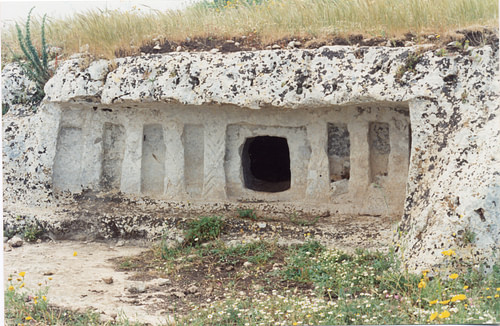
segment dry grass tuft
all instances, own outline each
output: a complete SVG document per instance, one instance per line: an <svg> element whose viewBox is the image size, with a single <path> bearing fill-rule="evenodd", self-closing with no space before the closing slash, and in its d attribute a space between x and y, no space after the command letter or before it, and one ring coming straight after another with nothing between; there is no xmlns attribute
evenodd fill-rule
<svg viewBox="0 0 500 326"><path fill-rule="evenodd" d="M139 47L153 39L179 42L189 38L203 37L234 38L252 34L265 44L288 37L322 38L341 35L362 34L366 36L397 37L409 32L417 35L428 32L445 34L454 30L474 26L498 26L498 0L492 0L265 0L259 5L249 5L240 0L232 0L224 7L217 8L210 6L208 2L195 4L181 11L151 11L147 13L136 10L126 12L93 10L78 14L70 19L53 19L48 22L47 39L51 45L63 48L66 54L79 52L81 47L87 44L91 53L97 56L112 58L119 49L131 54L140 52ZM2 55L4 60L9 60L10 56L7 46L18 52L14 26L2 31ZM33 19L33 29L34 39L38 39L40 19Z"/></svg>

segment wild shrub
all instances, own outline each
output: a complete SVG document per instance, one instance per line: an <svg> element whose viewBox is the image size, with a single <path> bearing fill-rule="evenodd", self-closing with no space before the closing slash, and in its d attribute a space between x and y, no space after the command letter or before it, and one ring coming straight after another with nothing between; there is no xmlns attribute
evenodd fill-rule
<svg viewBox="0 0 500 326"><path fill-rule="evenodd" d="M198 219L191 221L188 228L185 232L185 238L182 246L197 246L205 242L218 238L222 230L224 223L221 217L217 216L210 217L201 217Z"/></svg>
<svg viewBox="0 0 500 326"><path fill-rule="evenodd" d="M249 218L253 220L257 220L257 216L253 210L251 209L238 209L238 214L240 218Z"/></svg>

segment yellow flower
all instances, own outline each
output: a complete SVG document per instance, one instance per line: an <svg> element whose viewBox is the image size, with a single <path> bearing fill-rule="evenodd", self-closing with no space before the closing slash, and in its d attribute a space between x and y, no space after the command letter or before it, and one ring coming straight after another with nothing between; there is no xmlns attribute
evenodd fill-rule
<svg viewBox="0 0 500 326"><path fill-rule="evenodd" d="M20 288L23 288L25 285L25 283L22 283L20 286Z"/></svg>
<svg viewBox="0 0 500 326"><path fill-rule="evenodd" d="M77 252L75 250L73 253L73 256L77 256Z"/></svg>
<svg viewBox="0 0 500 326"><path fill-rule="evenodd" d="M425 288L426 286L426 282L425 284L424 280L421 280L418 285L418 288Z"/></svg>
<svg viewBox="0 0 500 326"><path fill-rule="evenodd" d="M446 256L451 256L455 254L455 253L454 251L450 249L451 250L448 250L442 251L442 254Z"/></svg>
<svg viewBox="0 0 500 326"><path fill-rule="evenodd" d="M32 319L32 317L30 316L28 316L24 319L28 321Z"/></svg>
<svg viewBox="0 0 500 326"><path fill-rule="evenodd" d="M455 295L455 296L451 298L451 302L462 301L466 299L466 296L463 294L458 294L460 295Z"/></svg>
<svg viewBox="0 0 500 326"><path fill-rule="evenodd" d="M465 290L469 288L466 284L463 288Z"/></svg>
<svg viewBox="0 0 500 326"><path fill-rule="evenodd" d="M444 305L449 303L450 301L451 300L446 300L444 301L440 301L439 303Z"/></svg>
<svg viewBox="0 0 500 326"><path fill-rule="evenodd" d="M490 290L489 286L488 288L487 286L486 290Z"/></svg>
<svg viewBox="0 0 500 326"><path fill-rule="evenodd" d="M436 298L436 300L430 301L429 304L432 305L437 304L439 302Z"/></svg>
<svg viewBox="0 0 500 326"><path fill-rule="evenodd" d="M34 304L37 304L37 298L34 298Z"/></svg>
<svg viewBox="0 0 500 326"><path fill-rule="evenodd" d="M455 274L451 274L449 277L449 278L454 279L458 278L458 274L454 273Z"/></svg>
<svg viewBox="0 0 500 326"><path fill-rule="evenodd" d="M52 277L48 277L48 280L52 280Z"/></svg>
<svg viewBox="0 0 500 326"><path fill-rule="evenodd" d="M42 284L43 283L38 283L38 286L41 286Z"/></svg>
<svg viewBox="0 0 500 326"><path fill-rule="evenodd" d="M24 277L25 276L25 272L23 272L25 271L21 272L20 271L19 276Z"/></svg>
<svg viewBox="0 0 500 326"><path fill-rule="evenodd" d="M450 315L450 313L446 310L444 311L440 314L439 315L438 317L441 319L444 319L449 317Z"/></svg>
<svg viewBox="0 0 500 326"><path fill-rule="evenodd" d="M8 277L8 281L12 281L12 277Z"/></svg>
<svg viewBox="0 0 500 326"><path fill-rule="evenodd" d="M430 270L423 270L422 273L424 277L426 276L429 271Z"/></svg>
<svg viewBox="0 0 500 326"><path fill-rule="evenodd" d="M494 298L495 297L496 298L500 297L500 295L499 294L495 294Z"/></svg>
<svg viewBox="0 0 500 326"><path fill-rule="evenodd" d="M22 281L22 279L20 278L15 279L18 281Z"/></svg>
<svg viewBox="0 0 500 326"><path fill-rule="evenodd" d="M14 291L14 287L12 285L8 287L9 292L10 291Z"/></svg>
<svg viewBox="0 0 500 326"><path fill-rule="evenodd" d="M429 320L432 321L438 316L438 312L433 312L430 316Z"/></svg>
<svg viewBox="0 0 500 326"><path fill-rule="evenodd" d="M42 298L44 301L47 301L47 299L45 295L43 295Z"/></svg>
<svg viewBox="0 0 500 326"><path fill-rule="evenodd" d="M464 304L464 307L467 308L468 306L468 304Z"/></svg>
<svg viewBox="0 0 500 326"><path fill-rule="evenodd" d="M495 289L497 290L495 291L500 291L500 287Z"/></svg>
<svg viewBox="0 0 500 326"><path fill-rule="evenodd" d="M493 298L490 296L485 297L488 299L489 299Z"/></svg>

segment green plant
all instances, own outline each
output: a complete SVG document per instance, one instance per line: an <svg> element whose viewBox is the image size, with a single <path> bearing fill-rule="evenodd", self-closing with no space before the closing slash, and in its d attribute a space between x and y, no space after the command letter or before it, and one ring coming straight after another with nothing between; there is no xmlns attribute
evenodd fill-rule
<svg viewBox="0 0 500 326"><path fill-rule="evenodd" d="M313 220L302 219L298 218L298 214L295 212L289 216L290 222L296 225L305 226L310 226L314 225L319 221L320 217L321 216L317 216L312 219Z"/></svg>
<svg viewBox="0 0 500 326"><path fill-rule="evenodd" d="M33 242L40 238L40 237L44 232L43 228L36 222L31 222L24 227L23 232L24 239L29 242Z"/></svg>
<svg viewBox="0 0 500 326"><path fill-rule="evenodd" d="M188 228L185 232L185 238L183 244L185 246L197 246L205 242L216 239L220 235L224 222L221 217L217 216L210 217L201 217L198 219L191 221Z"/></svg>
<svg viewBox="0 0 500 326"><path fill-rule="evenodd" d="M406 72L415 73L415 68L418 63L421 59L422 55L418 53L409 53L404 65L401 65L398 69L395 76L396 81L401 82L401 79Z"/></svg>
<svg viewBox="0 0 500 326"><path fill-rule="evenodd" d="M442 49L439 49L436 53L437 56L442 57L447 55L447 50L444 48L440 48Z"/></svg>
<svg viewBox="0 0 500 326"><path fill-rule="evenodd" d="M25 26L25 35L21 30L18 24L16 22L17 37L19 44L19 46L23 53L26 61L22 62L19 56L14 55L14 59L19 63L22 69L29 79L30 79L36 83L36 92L33 97L33 104L37 104L40 103L45 95L44 90L45 85L52 75L52 71L48 65L48 53L45 32L45 24L47 15L43 16L41 27L41 48L39 52L32 43L30 27L31 14L34 8L34 6L29 12Z"/></svg>
<svg viewBox="0 0 500 326"><path fill-rule="evenodd" d="M238 214L240 218L249 218L253 220L257 220L258 217L257 216L252 209L238 209Z"/></svg>
<svg viewBox="0 0 500 326"><path fill-rule="evenodd" d="M475 232L470 229L471 228L466 228L464 231L463 240L464 244L471 244L475 242L476 236Z"/></svg>
<svg viewBox="0 0 500 326"><path fill-rule="evenodd" d="M223 263L235 264L239 262L248 261L257 264L261 264L269 261L275 255L277 248L276 243L271 243L263 241L256 241L254 242L228 247L220 244L210 249L210 253L219 257L219 261Z"/></svg>
<svg viewBox="0 0 500 326"><path fill-rule="evenodd" d="M2 103L2 115L5 115L9 110L9 105L5 103L6 104Z"/></svg>

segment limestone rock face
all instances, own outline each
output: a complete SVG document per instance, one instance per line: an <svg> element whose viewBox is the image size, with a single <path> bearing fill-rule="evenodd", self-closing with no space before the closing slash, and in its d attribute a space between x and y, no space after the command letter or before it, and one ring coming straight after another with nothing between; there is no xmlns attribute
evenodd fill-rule
<svg viewBox="0 0 500 326"><path fill-rule="evenodd" d="M249 127L237 127L232 135L225 119L257 123L259 112L245 109L262 109L262 116L277 126L301 127L292 121L299 121L304 110L305 126L301 131L308 140L308 147L297 142L297 150L304 154L304 178L300 179L304 196L332 192L322 199L327 206L361 182L372 189L375 181L352 176L348 184L323 179L328 170L328 145L320 138L328 134L324 119L332 111L361 116L370 110L362 133L346 117L346 130L343 124L334 125L331 135L351 135L351 147L362 148L370 135L368 122L382 122L384 113L376 113L370 107L391 106L394 112L408 112L411 129L411 146L408 170L408 157L390 158L390 164L408 171L405 200L401 204L402 217L397 234L398 247L409 270L418 271L445 263L448 258L441 252L452 248L459 257L491 265L497 259L500 240L500 95L498 47L488 45L444 56L424 48L349 47L335 46L309 50L284 50L229 53L178 53L122 58L109 61L101 60L85 64L78 58L66 61L45 87L46 98L38 116L28 120L7 115L4 119L4 195L8 203L19 201L38 203L53 200L51 191L24 191L23 179L33 187L51 188L53 168L66 173L57 163L57 138L88 134L95 138L80 149L90 156L98 154L84 151L101 142L91 129L103 119L117 125L126 125L123 162L137 162L122 165L120 190L141 191L141 174L131 179L123 178L146 164L155 165L154 161L141 161L141 150L148 151L155 146L140 139L147 133L135 119L134 112L140 112L142 118L150 114L148 130L155 130L154 122L167 125L160 142L185 144L183 110L187 112L191 126L187 134L197 135L198 125L205 129L203 181L198 185L194 178L188 190L207 200L229 200L231 186L224 183L232 164L224 166L224 145L243 132L252 136ZM174 160L161 171L162 183L156 184L167 198L183 191L183 175L177 173L186 162ZM100 174L83 164L78 176L66 189L76 192L97 186ZM375 124L379 134L409 127L388 117L387 126ZM351 169L379 169L351 153ZM177 155L168 145L161 153L166 160ZM121 127L110 126L110 134L122 134ZM121 155L113 152L105 166ZM404 145L391 141L391 150ZM135 229L140 218L126 226ZM119 179L109 172L110 181ZM229 137L220 144L215 139ZM97 113L104 109L114 113ZM330 161L344 159L338 155ZM65 144L71 150L72 142Z"/></svg>
<svg viewBox="0 0 500 326"><path fill-rule="evenodd" d="M24 73L18 64L8 64L2 71L2 110L5 111L10 110L12 114L21 115L27 115L31 114L33 110L27 105L32 102L32 98L36 91L36 83L30 80Z"/></svg>

